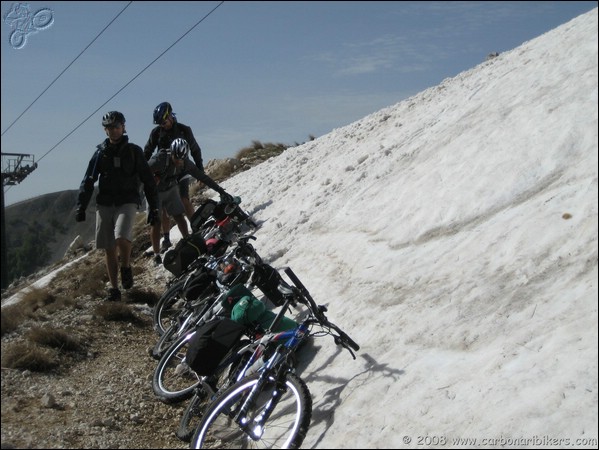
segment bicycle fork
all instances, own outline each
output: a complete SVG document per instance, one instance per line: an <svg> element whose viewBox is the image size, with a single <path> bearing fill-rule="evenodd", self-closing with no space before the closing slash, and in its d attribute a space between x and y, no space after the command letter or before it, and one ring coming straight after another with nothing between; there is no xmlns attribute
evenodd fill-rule
<svg viewBox="0 0 599 450"><path fill-rule="evenodd" d="M276 386L272 389L270 398L263 407L259 415L251 419L248 415L248 411L251 410L255 403L255 399L262 390L259 385L263 386L266 383L258 381L248 396L235 420L240 427L252 440L256 441L260 440L264 431L264 426L277 406L280 399L287 389L284 380L280 380L278 376L276 382Z"/></svg>
<svg viewBox="0 0 599 450"><path fill-rule="evenodd" d="M260 414L252 419L248 414L256 406L256 402L259 394L264 392L264 387L268 382L272 372L272 368L277 366L283 356L278 349L269 360L266 365L263 372L244 401L235 417L235 421L239 426L252 440L256 441L260 439L264 430L264 424L267 422L278 403L282 395L287 390L286 383L285 371L281 371L282 367L278 365L278 370L274 377L274 381L275 385L271 392L271 397L264 406Z"/></svg>

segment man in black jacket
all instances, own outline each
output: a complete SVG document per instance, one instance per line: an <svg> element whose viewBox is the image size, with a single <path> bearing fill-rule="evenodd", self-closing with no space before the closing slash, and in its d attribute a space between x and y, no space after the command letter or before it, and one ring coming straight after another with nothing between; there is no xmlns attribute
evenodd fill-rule
<svg viewBox="0 0 599 450"><path fill-rule="evenodd" d="M140 186L142 182L149 207L148 223L153 224L159 223L160 219L158 211L158 191L152 173L140 147L128 141L125 128L125 116L117 111L110 111L103 116L102 125L108 138L100 144L90 161L78 194L76 218L77 222L85 221L87 208L93 195L94 185L98 180L98 193L96 197L96 248L105 250L105 257L108 276L111 285L107 300L118 301L122 298L118 285L118 267L120 258L121 283L125 290L133 286L133 276L130 262L132 246L132 231L137 210L141 204Z"/></svg>
<svg viewBox="0 0 599 450"><path fill-rule="evenodd" d="M144 148L144 154L147 161L151 158L155 151L168 150L175 139L180 138L184 139L188 144L190 153L196 166L202 171L204 171L201 149L194 136L191 127L178 122L175 114L170 103L166 102L162 102L155 109L153 115L153 121L156 127L152 129L148 140ZM189 198L189 194L190 174L184 171L179 174L178 184L181 200L185 209L185 214L189 220L193 215L194 209ZM171 246L170 237L170 221L164 209L162 212L162 226L163 240L161 250L163 252Z"/></svg>

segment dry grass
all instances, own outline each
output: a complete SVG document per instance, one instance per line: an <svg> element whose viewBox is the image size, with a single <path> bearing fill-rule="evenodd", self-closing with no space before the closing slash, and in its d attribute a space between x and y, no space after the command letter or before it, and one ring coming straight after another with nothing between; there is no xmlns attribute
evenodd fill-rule
<svg viewBox="0 0 599 450"><path fill-rule="evenodd" d="M134 313L132 308L124 303L120 302L105 302L96 306L94 312L105 320L108 321L119 321L135 323L139 323L140 321Z"/></svg>
<svg viewBox="0 0 599 450"><path fill-rule="evenodd" d="M27 332L26 337L31 342L42 346L54 348L60 351L73 352L83 351L85 347L81 344L80 340L72 336L64 330L45 327L35 327Z"/></svg>
<svg viewBox="0 0 599 450"><path fill-rule="evenodd" d="M254 158L265 160L278 155L284 151L290 146L280 143L268 143L264 144L259 141L253 141L251 146L245 147L241 149L236 153L235 157L240 160Z"/></svg>
<svg viewBox="0 0 599 450"><path fill-rule="evenodd" d="M31 317L37 310L55 302L57 298L46 289L30 288L23 296L20 304L25 314Z"/></svg>
<svg viewBox="0 0 599 450"><path fill-rule="evenodd" d="M26 316L23 312L21 305L17 305L15 304L2 308L1 318L0 335L3 336L16 330L21 323L25 320Z"/></svg>
<svg viewBox="0 0 599 450"><path fill-rule="evenodd" d="M148 290L143 290L134 288L128 291L127 296L129 300L129 303L146 304L149 306L153 306L157 303L159 299L161 294L156 294L155 292Z"/></svg>
<svg viewBox="0 0 599 450"><path fill-rule="evenodd" d="M48 349L43 349L28 343L24 343L20 342L7 346L2 355L2 367L34 371L39 372L44 372L56 368L59 364L56 351Z"/></svg>
<svg viewBox="0 0 599 450"><path fill-rule="evenodd" d="M71 267L69 270L59 273L55 279L58 284L62 284L69 292L75 292L77 296L88 295L98 298L105 297L106 284L108 280L104 258L104 251L95 250L90 257L81 259L79 263Z"/></svg>
<svg viewBox="0 0 599 450"><path fill-rule="evenodd" d="M51 314L66 307L72 307L77 303L69 297L57 297L52 294L46 289L30 288L23 296L18 305L12 305L2 308L1 323L1 335L15 331L23 321L29 318L36 319L43 319L46 314Z"/></svg>
<svg viewBox="0 0 599 450"><path fill-rule="evenodd" d="M151 246L150 235L149 236L150 227L147 223L147 215L146 211L141 213L137 214L134 224L133 229L132 254L133 259L137 255L141 255L145 250Z"/></svg>

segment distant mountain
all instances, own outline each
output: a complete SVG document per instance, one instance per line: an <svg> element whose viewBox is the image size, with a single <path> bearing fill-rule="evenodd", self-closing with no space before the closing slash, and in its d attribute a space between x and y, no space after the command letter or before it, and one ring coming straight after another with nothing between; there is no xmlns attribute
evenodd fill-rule
<svg viewBox="0 0 599 450"><path fill-rule="evenodd" d="M7 206L5 210L5 219L7 247L7 257L9 268L9 282L21 276L26 276L41 268L54 263L62 258L73 240L80 235L85 243L93 241L95 230L95 220L93 216L84 222L80 223L75 222L75 209L78 190L68 190L43 195ZM91 203L96 203L94 198Z"/></svg>

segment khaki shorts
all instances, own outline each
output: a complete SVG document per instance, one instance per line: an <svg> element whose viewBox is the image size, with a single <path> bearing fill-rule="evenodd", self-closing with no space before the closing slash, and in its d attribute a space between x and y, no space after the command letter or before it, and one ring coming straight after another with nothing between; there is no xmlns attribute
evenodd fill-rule
<svg viewBox="0 0 599 450"><path fill-rule="evenodd" d="M184 214L185 210L181 199L177 185L173 185L172 187L165 191L159 192L159 209L165 209L169 215L173 217Z"/></svg>
<svg viewBox="0 0 599 450"><path fill-rule="evenodd" d="M116 244L116 239L122 238L131 242L133 237L133 228L134 222L138 208L137 204L131 203L118 206L109 206L97 205L96 220L96 248L101 249L113 248Z"/></svg>

